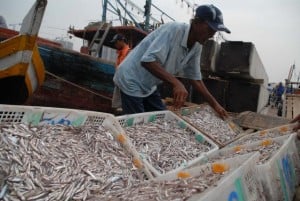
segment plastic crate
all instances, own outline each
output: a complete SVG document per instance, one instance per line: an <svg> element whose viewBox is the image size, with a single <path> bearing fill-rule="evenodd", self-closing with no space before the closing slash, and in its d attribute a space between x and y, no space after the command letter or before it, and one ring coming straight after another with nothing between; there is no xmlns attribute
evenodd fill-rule
<svg viewBox="0 0 300 201"><path fill-rule="evenodd" d="M262 192L261 184L259 182L256 178L255 166L259 156L260 155L256 152L220 160L216 160L210 163L204 164L173 173L169 175L164 175L160 177L155 178L155 180L160 181L168 181L177 179L182 177L180 175L188 175L191 177L200 177L205 178L204 173L211 172L209 173L213 174L213 164L219 164L224 167L228 168L228 172L223 172L224 176L215 184L209 187L203 192L199 194L195 194L187 200L209 201L224 200L236 200L253 201L255 200L260 201L264 201L265 198Z"/></svg>
<svg viewBox="0 0 300 201"><path fill-rule="evenodd" d="M22 123L34 125L43 125L48 124L53 125L60 124L72 126L80 126L88 124L103 124L104 120L115 121L113 115L105 113L80 110L46 107L27 106L7 105L0 105L0 123Z"/></svg>
<svg viewBox="0 0 300 201"><path fill-rule="evenodd" d="M245 144L250 143L268 138L275 138L281 136L292 134L295 132L293 130L294 124L286 124L288 125L284 125L269 129L259 131L249 134L246 135L229 144L228 146L232 146L240 144Z"/></svg>
<svg viewBox="0 0 300 201"><path fill-rule="evenodd" d="M267 163L262 165L258 165L259 174L263 185L264 189L271 198L270 200L274 200L278 199L279 200L292 201L297 187L299 185L299 181L300 173L299 175L300 166L300 162L299 157L295 143L296 134L294 134L289 136L288 140L285 141L280 149ZM280 183L277 182L280 181Z"/></svg>
<svg viewBox="0 0 300 201"><path fill-rule="evenodd" d="M235 124L231 121L227 121L227 122L221 119L215 111L207 104L202 104L200 105L183 108L175 112L177 115L186 121L198 130L200 131L215 142L217 144L221 147L223 147L239 138L243 136L243 131L239 126ZM206 114L208 118L207 120L203 118L202 123L212 127L212 129L208 129L201 125L197 123L193 122L190 116L198 112L202 112ZM224 137L225 138L227 133L227 139L221 139L212 135L216 134L215 135L218 133L223 133ZM222 126L224 128L213 127L217 124L218 124ZM210 122L209 118L214 119L215 122ZM230 136L234 136L232 138L228 137ZM221 129L225 129L225 131L223 130L219 130ZM226 132L225 136L224 132Z"/></svg>
<svg viewBox="0 0 300 201"><path fill-rule="evenodd" d="M30 124L35 126L50 125L55 125L60 124L70 126L72 126L99 125L103 126L111 132L115 139L123 145L126 151L133 156L133 162L135 166L146 174L150 178L152 178L152 175L148 169L143 163L141 158L139 156L134 147L126 135L123 129L116 118L112 114L82 110L78 110L61 108L46 107L26 106L8 105L4 105L0 104L0 123L19 123Z"/></svg>
<svg viewBox="0 0 300 201"><path fill-rule="evenodd" d="M227 147L220 150L210 155L209 158L226 157L224 156L239 152L242 149L249 149L268 144L267 142L271 142L273 141L282 145L276 152L275 150L273 154L265 163L256 165L257 171L257 176L262 184L264 193L266 194L266 200L283 200L288 201L292 200L294 194L297 187L299 183L299 174L300 162L295 143L296 134L292 135L287 135L275 138L271 138L266 140L262 140L255 142L251 144L247 144L237 145L233 147Z"/></svg>
<svg viewBox="0 0 300 201"><path fill-rule="evenodd" d="M208 147L209 147L209 151L199 154L199 156L191 160L181 164L176 168L172 170L162 172L156 168L151 163L148 159L150 157L139 152L144 159L145 165L148 165L148 168L153 171L154 176L159 176L162 174L167 174L190 166L199 161L206 154L208 154L218 150L218 146L212 141L185 121L170 111L159 111L157 112L151 112L127 115L117 117L120 124L123 128L135 126L140 125L145 125L149 124L153 122L164 120L174 121L182 132L187 132L187 133L195 136L195 142L200 143ZM136 142L140 139L131 139L132 143ZM126 136L129 136L128 132Z"/></svg>

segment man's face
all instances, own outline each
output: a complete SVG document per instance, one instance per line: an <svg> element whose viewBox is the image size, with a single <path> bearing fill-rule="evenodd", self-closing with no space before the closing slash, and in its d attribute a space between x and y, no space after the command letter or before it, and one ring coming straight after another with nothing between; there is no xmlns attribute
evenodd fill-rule
<svg viewBox="0 0 300 201"><path fill-rule="evenodd" d="M197 23L196 26L195 31L196 39L199 43L203 45L207 40L213 37L216 32L216 31L211 28L206 22L200 22L202 23Z"/></svg>
<svg viewBox="0 0 300 201"><path fill-rule="evenodd" d="M115 46L117 50L121 50L122 48L122 42L123 41L117 40L114 45L115 45Z"/></svg>

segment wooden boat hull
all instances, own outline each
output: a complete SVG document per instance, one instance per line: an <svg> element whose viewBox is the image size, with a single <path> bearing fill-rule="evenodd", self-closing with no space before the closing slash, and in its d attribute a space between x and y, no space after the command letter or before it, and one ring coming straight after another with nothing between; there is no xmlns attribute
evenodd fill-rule
<svg viewBox="0 0 300 201"><path fill-rule="evenodd" d="M26 105L44 106L53 107L67 108L87 110L96 111L102 112L113 113L111 106L111 94L107 94L103 93L101 95L97 92L84 89L73 83L63 80L52 74L46 73L45 81L41 87L29 98L25 104Z"/></svg>
<svg viewBox="0 0 300 201"><path fill-rule="evenodd" d="M47 71L76 84L88 88L86 89L95 90L101 94L112 94L113 92L114 84L112 79L115 71L114 62L107 61L87 55L78 52L57 47L51 47L42 45L38 48L45 64Z"/></svg>
<svg viewBox="0 0 300 201"><path fill-rule="evenodd" d="M19 34L0 42L0 94L1 92L0 103L5 104L23 104L29 96L33 94L36 89L43 83L45 70L42 59L41 58L36 43L38 33L48 0L37 0L23 20L20 32Z"/></svg>

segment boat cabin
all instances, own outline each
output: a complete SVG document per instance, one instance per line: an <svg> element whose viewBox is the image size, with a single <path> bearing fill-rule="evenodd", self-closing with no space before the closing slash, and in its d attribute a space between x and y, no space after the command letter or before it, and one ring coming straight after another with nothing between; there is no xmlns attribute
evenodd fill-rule
<svg viewBox="0 0 300 201"><path fill-rule="evenodd" d="M109 23L95 22L96 23L91 23L84 28L85 29L80 29L76 30L72 28L67 32L79 38L83 39L83 45L80 50L80 52L105 59L115 61L115 49L114 45L110 42L113 38L115 34L123 34L127 38L130 48L134 48L148 33L134 26L113 26Z"/></svg>

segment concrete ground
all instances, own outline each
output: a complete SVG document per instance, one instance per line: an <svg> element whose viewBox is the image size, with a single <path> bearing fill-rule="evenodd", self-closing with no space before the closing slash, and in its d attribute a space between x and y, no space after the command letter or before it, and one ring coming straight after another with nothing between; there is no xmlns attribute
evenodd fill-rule
<svg viewBox="0 0 300 201"><path fill-rule="evenodd" d="M264 107L261 111L260 113L266 115L274 116L277 117L278 116L277 113L277 108L273 106L273 107L269 105L269 106Z"/></svg>

